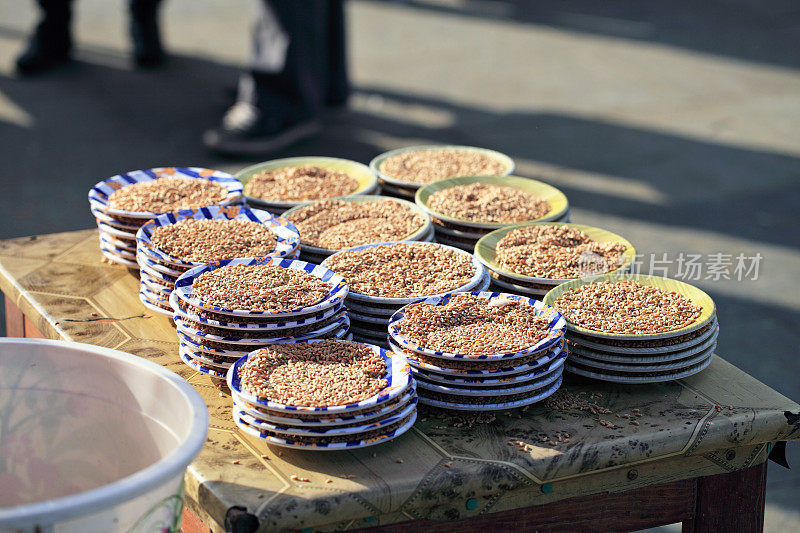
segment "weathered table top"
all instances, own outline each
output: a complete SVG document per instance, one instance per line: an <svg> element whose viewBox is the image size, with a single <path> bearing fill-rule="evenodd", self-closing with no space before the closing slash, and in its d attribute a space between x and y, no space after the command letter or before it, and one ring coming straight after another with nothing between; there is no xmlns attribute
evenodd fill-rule
<svg viewBox="0 0 800 533"><path fill-rule="evenodd" d="M334 452L302 452L269 446L238 431L231 418L230 397L221 396L208 377L183 366L178 356L176 334L168 318L149 311L137 300L138 278L125 267L101 263L96 230L0 241L0 289L13 300L44 335L116 348L156 361L183 376L203 394L209 406L211 424L207 444L187 473L187 494L191 507L216 530L229 507L243 505L268 527L329 529L366 527L418 518L453 519L556 501L589 493L626 491L651 484L739 470L765 461L771 442L800 438L800 427L789 423L800 406L718 357L706 370L694 377L660 385L624 386L566 377L564 390L609 409L612 414L598 415L579 410L535 406L524 412L499 413L496 420L461 428L457 419L422 414L412 431L390 443L361 450ZM557 433L569 433L569 442L558 442ZM510 439L531 445L525 448L509 444ZM629 419L636 408L642 416ZM293 475L310 481L293 481Z"/></svg>

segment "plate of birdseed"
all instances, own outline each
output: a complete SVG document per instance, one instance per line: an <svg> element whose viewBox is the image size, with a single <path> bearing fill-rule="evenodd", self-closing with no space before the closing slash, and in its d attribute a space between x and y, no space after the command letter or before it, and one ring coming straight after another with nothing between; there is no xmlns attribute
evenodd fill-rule
<svg viewBox="0 0 800 533"><path fill-rule="evenodd" d="M415 202L434 219L434 225L447 226L467 232L475 232L474 228L492 230L516 223L530 221L552 221L564 215L569 207L566 196L558 189L540 181L514 176L466 176L434 182L421 188L416 193Z"/></svg>
<svg viewBox="0 0 800 533"><path fill-rule="evenodd" d="M389 335L395 343L414 352L439 359L456 359L485 360L514 359L545 351L560 343L564 337L566 322L556 310L540 301L511 294L491 292L468 292L429 298L417 303L407 305L392 316L388 326Z"/></svg>
<svg viewBox="0 0 800 533"><path fill-rule="evenodd" d="M487 268L499 275L497 279L502 282L517 280L526 283L536 283L551 288L555 285L583 277L628 270L635 259L636 251L629 241L618 235L603 229L579 224L551 223L527 223L517 224L496 230L481 238L476 244L475 255Z"/></svg>
<svg viewBox="0 0 800 533"><path fill-rule="evenodd" d="M541 401L555 393L561 386L564 377L559 375L556 381L543 389L535 389L530 392L502 397L505 401L492 403L492 396L471 397L452 395L432 391L430 396L419 396L419 404L451 410L461 410L478 412L487 411L509 410L530 405Z"/></svg>
<svg viewBox="0 0 800 533"><path fill-rule="evenodd" d="M262 408L290 412L310 412L341 413L383 404L403 394L412 384L410 368L405 359L377 346L344 341L317 340L272 345L252 352L236 362L227 375L228 387L241 399Z"/></svg>
<svg viewBox="0 0 800 533"><path fill-rule="evenodd" d="M295 157L269 161L248 167L239 172L236 176L244 185L244 193L249 206L261 206L273 212L282 212L289 208L319 200L356 195L366 195L375 193L378 186L376 176L364 165L350 160L328 157Z"/></svg>
<svg viewBox="0 0 800 533"><path fill-rule="evenodd" d="M269 343L298 341L317 338L336 330L349 327L350 321L345 312L319 323L283 330L271 330L271 335L264 332L246 332L242 335L222 336L195 329L178 316L174 317L177 330L185 336L199 342L211 342L235 345L261 345ZM259 338L251 335L265 335Z"/></svg>
<svg viewBox="0 0 800 533"><path fill-rule="evenodd" d="M574 352L570 354L570 363L574 365L580 364L585 367L593 367L604 371L609 370L620 371L632 373L640 373L657 371L659 372L672 370L677 371L692 367L708 359L713 353L716 347L716 343L713 343L701 351L678 360L650 362L634 362L616 363L598 360L592 358L580 356Z"/></svg>
<svg viewBox="0 0 800 533"><path fill-rule="evenodd" d="M486 269L472 255L461 250L435 243L419 243L390 242L365 245L339 251L324 261L323 265L345 278L350 288L348 299L370 304L379 304L399 306L427 297L460 290L469 290L485 281Z"/></svg>
<svg viewBox="0 0 800 533"><path fill-rule="evenodd" d="M703 351L712 346L716 345L719 329L710 330L711 335L695 342L695 344L672 351L659 351L661 352L642 351L635 354L626 354L611 352L600 351L588 348L582 345L571 342L568 345L569 353L582 357L614 363L624 363L628 364L637 363L647 363L652 364L680 360Z"/></svg>
<svg viewBox="0 0 800 533"><path fill-rule="evenodd" d="M284 217L294 224L300 233L303 254L313 254L317 257L326 257L341 249L367 244L394 241L421 241L432 236L432 228L429 216L416 205L408 201L382 196L359 196L348 198L340 198L318 201L311 204L295 207L285 212Z"/></svg>
<svg viewBox="0 0 800 533"><path fill-rule="evenodd" d="M500 152L476 147L451 145L428 145L426 146L415 146L392 150L379 155L370 162L370 168L386 186L387 190L397 191L404 195L409 192L413 195L415 189L433 182L460 176L506 176L515 169L513 160Z"/></svg>
<svg viewBox="0 0 800 533"><path fill-rule="evenodd" d="M461 398L472 397L489 397L498 403L502 403L504 397L522 395L544 388L561 378L563 371L563 364L559 364L553 371L538 377L528 382L504 384L496 384L490 388L486 387L474 387L451 384L445 385L427 380L425 376L421 374L414 375L417 386L418 395L422 397L431 397L433 392Z"/></svg>
<svg viewBox="0 0 800 533"><path fill-rule="evenodd" d="M188 271L189 269L185 267L178 267L174 265L170 266L165 265L147 256L147 252L143 250L141 252L137 245L137 261L141 266L146 268L150 271L155 271L165 275L173 277L175 280Z"/></svg>
<svg viewBox="0 0 800 533"><path fill-rule="evenodd" d="M273 411L263 409L244 401L234 393L232 397L240 410L258 420L276 424L300 427L318 427L322 426L333 427L358 423L362 424L372 419L385 417L394 414L410 405L417 405L416 387L412 386L401 395L379 406L337 414L319 415L315 413L304 413Z"/></svg>
<svg viewBox="0 0 800 533"><path fill-rule="evenodd" d="M300 240L298 230L285 219L276 217L265 211L253 210L237 206L231 207L210 206L191 210L184 210L159 216L142 226L137 233L137 242L140 250L154 260L171 265L193 267L224 259L247 257L257 258L268 257L287 257L298 248Z"/></svg>
<svg viewBox="0 0 800 533"><path fill-rule="evenodd" d="M258 429L248 424L240 418L234 418L234 422L241 430L250 435L262 439L271 444L289 448L306 450L323 451L349 450L367 447L379 444L398 437L408 431L413 425L417 417L416 410L405 419L384 428L379 428L367 433L354 435L325 436L319 437L294 436L290 438L282 438L271 432Z"/></svg>
<svg viewBox="0 0 800 533"><path fill-rule="evenodd" d="M140 302L147 308L158 313L171 316L170 310L163 306L163 300L160 299L150 291L144 287L140 287L139 296Z"/></svg>
<svg viewBox="0 0 800 533"><path fill-rule="evenodd" d="M693 348L707 341L711 338L716 338L719 332L719 325L715 316L708 324L687 334L652 340L638 340L630 341L585 337L575 333L568 332L572 345L597 354L615 354L627 357L636 356L655 356Z"/></svg>
<svg viewBox="0 0 800 533"><path fill-rule="evenodd" d="M666 278L636 274L607 274L591 278L574 280L557 286L546 295L544 301L558 310L567 321L567 329L584 337L609 339L623 341L655 340L684 335L701 328L713 320L715 316L715 303L705 292L684 282Z"/></svg>
<svg viewBox="0 0 800 533"><path fill-rule="evenodd" d="M692 366L684 369L676 370L652 371L639 373L635 372L626 372L610 370L602 370L592 367L585 366L580 363L573 364L569 362L565 365L565 369L570 372L585 377L603 381L628 384L647 384L677 380L692 376L702 371L710 365L714 357L713 351L707 358Z"/></svg>
<svg viewBox="0 0 800 533"><path fill-rule="evenodd" d="M219 261L203 266L196 267L179 277L175 285L175 291L180 299L192 306L220 314L236 316L291 316L311 314L334 306L342 302L347 294L348 287L343 278L327 268L297 260L276 258L250 259L239 258Z"/></svg>

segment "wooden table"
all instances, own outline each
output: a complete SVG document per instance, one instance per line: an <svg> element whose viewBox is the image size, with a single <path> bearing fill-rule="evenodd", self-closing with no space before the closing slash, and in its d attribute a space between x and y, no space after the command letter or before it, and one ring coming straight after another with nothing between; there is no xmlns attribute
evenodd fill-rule
<svg viewBox="0 0 800 533"><path fill-rule="evenodd" d="M206 376L184 366L178 357L176 334L168 318L148 311L137 299L138 280L134 271L102 263L95 230L0 241L0 289L5 293L8 335L74 340L123 350L157 362L187 378L207 399L211 422L207 445L187 471L185 530L224 530L227 517L228 528L245 531L258 520L262 530L302 529L319 531L381 527L385 531L454 531L467 529L560 531L577 530L631 530L682 521L684 531L757 531L762 529L767 458L774 444L800 438L800 406L718 357L701 375L669 383L643 386L621 386L568 377L563 388L612 410L610 416L536 406L524 412L500 413L495 422L460 428L453 419L422 415L410 432L392 442L364 450L313 453L275 448L239 432L231 420L230 397L220 395ZM559 431L569 433L570 442L549 445ZM534 445L528 452L508 443L510 439ZM639 408L636 426L626 417ZM600 418L610 421L614 427L600 425ZM291 477L309 478L310 482L294 481Z"/></svg>

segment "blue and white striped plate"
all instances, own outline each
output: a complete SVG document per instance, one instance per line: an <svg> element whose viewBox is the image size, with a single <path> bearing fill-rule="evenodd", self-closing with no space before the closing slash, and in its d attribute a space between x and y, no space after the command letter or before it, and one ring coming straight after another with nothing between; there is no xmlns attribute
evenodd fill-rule
<svg viewBox="0 0 800 533"><path fill-rule="evenodd" d="M465 397L485 397L490 396L495 399L497 403L502 403L503 398L519 394L522 394L545 388L552 383L561 377L563 370L563 364L564 358L560 358L561 363L553 371L530 382L524 383L517 387L500 389L484 388L473 388L459 387L435 384L418 379L417 382L418 392L424 396L426 391L428 391Z"/></svg>
<svg viewBox="0 0 800 533"><path fill-rule="evenodd" d="M135 235L141 225L116 219L91 206L90 211L95 218L99 225L101 222L107 226L110 226L121 231Z"/></svg>
<svg viewBox="0 0 800 533"><path fill-rule="evenodd" d="M148 255L157 261L187 267L194 267L206 264L200 262L183 260L169 255L158 249L152 242L153 232L160 227L170 225L185 219L205 220L220 219L250 221L264 225L274 234L277 240L276 248L267 255L271 257L286 257L293 253L299 247L300 237L295 226L282 217L276 217L265 211L253 210L238 206L230 207L211 206L195 209L189 209L161 215L148 222L138 230L136 237L137 245L141 252Z"/></svg>
<svg viewBox="0 0 800 533"><path fill-rule="evenodd" d="M399 324L404 318L405 307L396 312L391 318L388 327L389 334L393 341L405 348L418 353L443 359L461 358L475 360L490 360L519 358L530 354L547 350L563 339L566 328L566 320L554 309L538 300L505 293L489 292L470 292L469 294L488 300L499 298L523 302L535 308L537 315L546 317L550 320L547 336L535 344L519 351L487 355L453 354L427 348L407 339L401 334ZM444 306L449 302L454 293L443 296L427 298L421 302L438 306Z"/></svg>
<svg viewBox="0 0 800 533"><path fill-rule="evenodd" d="M326 267L333 258L342 253L364 250L369 248L378 247L384 247L398 244L420 246L435 246L449 248L459 254L468 256L470 259L475 271L472 277L465 285L449 292L473 290L482 284L488 275L484 266L471 254L457 248L436 243L412 242L395 242L390 242L376 243L358 246L344 249L337 252L332 255L321 264ZM385 297L379 297L356 293L350 290L349 299L362 302L367 305L370 303L376 303L401 306L410 303L416 302L428 297L439 296L445 294L423 296L407 298ZM415 265L408 265L408 268L414 268Z"/></svg>
<svg viewBox="0 0 800 533"><path fill-rule="evenodd" d="M138 263L134 260L126 259L106 250L101 247L100 251L103 256L110 261L127 267L133 269L139 269Z"/></svg>
<svg viewBox="0 0 800 533"><path fill-rule="evenodd" d="M122 239L116 236L103 231L99 231L98 235L101 241L107 245L123 250L135 256L136 252L136 247L135 242L130 241L123 238Z"/></svg>
<svg viewBox="0 0 800 533"><path fill-rule="evenodd" d="M120 217L146 219L153 218L162 213L155 213L135 212L108 208L108 198L117 190L136 183L168 178L181 178L204 179L217 183L225 188L228 192L226 199L219 204L228 205L239 203L243 200L243 185L235 178L229 174L220 171L193 167L161 167L145 170L137 170L114 176L98 183L90 190L88 195L90 207L112 217Z"/></svg>
<svg viewBox="0 0 800 533"><path fill-rule="evenodd" d="M223 322L216 320L203 317L195 313L191 307L187 306L183 310L179 305L179 300L176 294L170 296L170 304L175 312L175 316L179 317L218 328L227 329L233 331L267 331L279 329L285 329L298 327L323 321L345 310L342 304L337 305L322 311L314 315L306 315L296 320L290 321L289 320L265 324L251 323Z"/></svg>
<svg viewBox="0 0 800 533"><path fill-rule="evenodd" d="M163 314L169 316L173 316L170 312L165 309L163 309L154 303L153 304L153 300L158 301L155 297L149 296L152 294L144 288L141 288L139 294L139 299L142 304L149 309L160 314Z"/></svg>
<svg viewBox="0 0 800 533"><path fill-rule="evenodd" d="M397 355L392 352L374 345L369 345L384 361L388 370L384 378L388 381L387 386L374 396L358 402L345 405L316 407L287 405L259 398L240 388L239 370L242 366L254 352L238 360L228 373L227 380L229 388L245 401L251 404L268 409L289 412L309 412L342 413L382 404L397 397L406 391L412 383L410 368L404 358ZM308 341L312 343L320 341Z"/></svg>
<svg viewBox="0 0 800 533"><path fill-rule="evenodd" d="M335 306L344 300L348 292L348 287L343 278L332 271L322 266L291 259L271 258L256 259L250 258L239 258L218 261L207 265L195 267L179 277L175 285L175 291L182 300L190 305L217 313L235 316L260 317L294 316L311 314ZM284 311L262 311L231 309L224 308L205 303L192 293L192 283L204 273L234 264L255 265L272 265L284 268L304 271L320 279L331 287L331 291L319 302L307 307Z"/></svg>
<svg viewBox="0 0 800 533"><path fill-rule="evenodd" d="M184 363L191 368L199 372L220 378L224 378L226 373L226 369L215 368L204 365L194 359L183 348L179 348L179 356Z"/></svg>
<svg viewBox="0 0 800 533"><path fill-rule="evenodd" d="M318 329L294 336L277 337L269 338L245 338L234 336L228 337L220 336L200 331L187 324L183 319L178 316L174 317L177 330L184 335L198 342L209 341L247 346L252 345L260 345L285 342L300 341L317 338L340 328L350 327L350 318L343 312L334 322Z"/></svg>
<svg viewBox="0 0 800 533"><path fill-rule="evenodd" d="M360 413L349 415L345 413L335 418L321 418L317 417L303 418L293 418L290 413L283 413L252 408L233 391L232 398L242 411L258 420L281 425L290 425L302 427L332 427L340 425L366 421L387 416L401 409L410 402L416 403L416 388L413 384L401 395L393 401L386 403L385 407L380 407Z"/></svg>
<svg viewBox="0 0 800 533"><path fill-rule="evenodd" d="M131 231L123 230L102 222L98 221L97 224L99 232L119 239L125 239L129 242L128 246L136 247L135 241L136 229Z"/></svg>
<svg viewBox="0 0 800 533"><path fill-rule="evenodd" d="M137 260L140 270L140 276L144 275L145 276L152 280L158 280L165 283L169 283L174 289L174 282L178 279L174 276L160 272L149 266L137 254Z"/></svg>
<svg viewBox="0 0 800 533"><path fill-rule="evenodd" d="M419 404L432 406L446 409L479 412L487 411L508 410L530 405L538 402L552 395L558 390L562 383L564 377L559 377L557 381L545 390L529 397L520 400L504 403L485 404L471 403L466 403L462 404L442 401L419 396Z"/></svg>
<svg viewBox="0 0 800 533"><path fill-rule="evenodd" d="M176 280L187 271L173 269L162 264L162 263L155 261L140 250L140 249L137 245L137 251L136 258L138 263L147 269L152 270L174 277Z"/></svg>
<svg viewBox="0 0 800 533"><path fill-rule="evenodd" d="M359 434L395 424L412 414L416 409L417 401L415 397L412 402L405 405L399 411L384 417L370 421L365 421L363 425L347 427L328 426L324 424L319 424L315 427L303 428L281 425L263 421L251 416L243 410L239 404L234 400L233 407L233 418L239 418L249 425L258 429L284 435L288 438L292 436L304 436L313 437L336 436Z"/></svg>
<svg viewBox="0 0 800 533"><path fill-rule="evenodd" d="M156 284L144 277L140 277L140 281L141 287L145 288L152 293L156 294L162 298L166 298L168 299L172 291L173 290L162 285Z"/></svg>
<svg viewBox="0 0 800 533"><path fill-rule="evenodd" d="M521 365L505 367L497 369L461 369L442 367L423 362L410 356L400 348L397 344L390 342L390 346L395 352L405 356L410 365L414 368L420 369L430 373L438 374L446 377L450 376L458 378L473 377L478 377L489 376L493 377L518 375L527 373L543 367L555 360L562 355L563 347L563 342L545 353L540 358ZM511 359L508 364L513 364L515 360Z"/></svg>
<svg viewBox="0 0 800 533"><path fill-rule="evenodd" d="M329 443L306 443L295 441L289 438L285 439L272 436L259 430L248 424L239 418L234 417L234 421L239 428L246 433L255 437L260 438L271 444L288 448L307 450L324 451L349 450L363 448L383 443L395 438L408 431L416 421L417 415L416 411L414 411L408 421L398 428L393 430L388 433L365 439L355 440L349 442ZM358 437L354 435L354 440Z"/></svg>
<svg viewBox="0 0 800 533"><path fill-rule="evenodd" d="M460 377L456 377L423 371L418 369L412 365L412 375L416 378L423 379L444 386L448 386L464 388L486 388L495 387L499 385L512 385L516 384L521 385L541 378L555 371L563 366L567 356L565 352L561 352L559 356L552 360L549 365L544 365L529 372L509 376L486 379L467 379Z"/></svg>

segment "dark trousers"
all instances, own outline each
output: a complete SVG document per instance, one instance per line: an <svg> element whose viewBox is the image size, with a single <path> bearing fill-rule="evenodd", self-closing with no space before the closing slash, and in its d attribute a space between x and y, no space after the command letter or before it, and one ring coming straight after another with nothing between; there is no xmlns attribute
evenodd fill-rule
<svg viewBox="0 0 800 533"><path fill-rule="evenodd" d="M326 107L342 105L346 102L349 90L346 66L343 0L262 0L258 6L258 18L253 34L253 50L249 68L241 77L239 99L253 104L273 119L287 122L316 116ZM275 58L276 51L283 59Z"/></svg>

